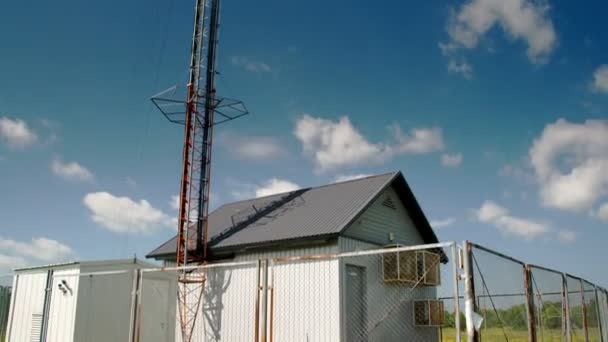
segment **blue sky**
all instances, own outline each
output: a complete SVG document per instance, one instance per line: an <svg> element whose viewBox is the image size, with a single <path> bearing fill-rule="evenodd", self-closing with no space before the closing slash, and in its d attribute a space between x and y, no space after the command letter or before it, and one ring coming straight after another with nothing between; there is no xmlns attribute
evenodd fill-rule
<svg viewBox="0 0 608 342"><path fill-rule="evenodd" d="M402 170L442 241L470 239L529 261L568 271L608 285L608 278L598 257L604 251L608 235L608 104L608 37L602 13L607 9L603 1L588 1L583 5L566 1L476 0L442 2L362 1L292 1L240 2L227 0L223 2L220 41L218 93L245 101L252 115L216 129L212 189L213 205L293 187L319 185L349 176ZM150 96L175 84L183 85L186 79L193 4L171 0L86 2L65 0L33 2L8 1L0 14L0 273L12 266L77 258L88 259L141 256L174 234L172 198L179 190L182 128L169 124L148 100Z"/></svg>

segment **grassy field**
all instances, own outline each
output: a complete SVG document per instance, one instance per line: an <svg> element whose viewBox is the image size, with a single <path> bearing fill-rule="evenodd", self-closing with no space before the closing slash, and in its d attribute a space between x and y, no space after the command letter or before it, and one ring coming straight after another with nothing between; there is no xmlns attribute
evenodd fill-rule
<svg viewBox="0 0 608 342"><path fill-rule="evenodd" d="M483 342L501 342L506 340L502 329L498 328L492 328L488 329L482 329L481 336ZM542 333L537 331L537 340L540 342L561 342L561 330L545 330ZM525 330L511 330L507 329L506 332L509 342L528 342L528 332ZM455 328L443 328L441 342L455 342ZM599 328L589 328L589 341L592 342L599 341ZM572 342L584 342L584 338L581 331L573 335ZM461 332L461 341L465 342L467 341L466 332Z"/></svg>

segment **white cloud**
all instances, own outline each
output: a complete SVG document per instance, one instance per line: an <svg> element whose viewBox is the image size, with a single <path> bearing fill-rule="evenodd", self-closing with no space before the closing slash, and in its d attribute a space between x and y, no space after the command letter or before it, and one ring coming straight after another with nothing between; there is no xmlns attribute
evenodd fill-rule
<svg viewBox="0 0 608 342"><path fill-rule="evenodd" d="M592 88L595 92L604 93L608 94L608 65L600 65L595 71L593 75L593 79Z"/></svg>
<svg viewBox="0 0 608 342"><path fill-rule="evenodd" d="M463 160L463 156L460 152L455 154L443 154L441 157L441 163L443 166L450 167L457 167L461 165Z"/></svg>
<svg viewBox="0 0 608 342"><path fill-rule="evenodd" d="M300 186L292 182L285 180L273 178L264 183L260 186L255 189L255 197L260 197L267 196L279 193L288 192L296 190L300 188Z"/></svg>
<svg viewBox="0 0 608 342"><path fill-rule="evenodd" d="M227 180L227 185L231 190L231 195L236 200L243 200L266 196L274 194L293 191L301 188L299 185L291 181L278 178L272 178L259 183L246 183L231 179Z"/></svg>
<svg viewBox="0 0 608 342"><path fill-rule="evenodd" d="M516 217L509 214L509 210L490 200L484 202L480 208L475 211L475 217L480 222L494 225L497 228L506 235L509 235L521 237L527 240L533 239L550 232L550 228L546 224L527 219Z"/></svg>
<svg viewBox="0 0 608 342"><path fill-rule="evenodd" d="M431 220L430 223L431 227L437 229L447 227L452 225L456 222L455 218L445 218L447 219L435 220Z"/></svg>
<svg viewBox="0 0 608 342"><path fill-rule="evenodd" d="M608 223L608 202L606 202L601 205L595 213L595 216L601 220Z"/></svg>
<svg viewBox="0 0 608 342"><path fill-rule="evenodd" d="M224 146L236 157L243 160L266 160L279 158L286 155L286 151L282 144L274 137L264 136L241 136L229 133L225 133L219 136L219 142Z"/></svg>
<svg viewBox="0 0 608 342"><path fill-rule="evenodd" d="M82 201L91 212L93 221L115 233L135 234L144 233L150 233L155 231L160 227L173 226L173 220L166 214L160 210L152 207L148 201L144 200L137 202L127 197L118 197L106 192L97 192L87 194Z"/></svg>
<svg viewBox="0 0 608 342"><path fill-rule="evenodd" d="M171 199L169 202L171 208L175 210L179 210L180 204L180 200L179 195L173 195L172 194Z"/></svg>
<svg viewBox="0 0 608 342"><path fill-rule="evenodd" d="M548 14L549 6L543 1L539 2L528 0L468 0L458 10L453 12L449 20L447 30L451 40L447 43L441 43L440 47L443 54L451 54L460 49L472 49L476 47L485 34L489 32L495 27L502 29L511 40L523 40L527 45L527 56L532 63L544 63L555 47L557 42L557 35L554 29L553 24Z"/></svg>
<svg viewBox="0 0 608 342"><path fill-rule="evenodd" d="M76 254L74 250L68 246L58 241L43 237L32 238L29 242L18 241L0 236L0 269L12 269L26 266L35 263L45 262L46 263L52 263L64 261L75 258Z"/></svg>
<svg viewBox="0 0 608 342"><path fill-rule="evenodd" d="M34 131L28 126L26 122L20 119L13 119L6 117L0 117L0 138L7 143L9 147L16 149L21 149L29 146L35 143L38 139L38 137Z"/></svg>
<svg viewBox="0 0 608 342"><path fill-rule="evenodd" d="M344 116L337 121L311 116L305 113L297 120L294 130L295 137L301 142L305 154L312 158L317 171L321 172L345 166L352 166L364 163L385 161L395 156L405 154L423 154L442 150L444 146L441 128L415 128L408 134L404 133L399 125L395 124L389 127L389 131L393 139L389 142L373 143L369 141L353 126L348 117Z"/></svg>
<svg viewBox="0 0 608 342"><path fill-rule="evenodd" d="M333 181L337 183L338 182L343 182L358 179L368 177L372 175L368 174L345 174L343 175L338 175L335 177Z"/></svg>
<svg viewBox="0 0 608 342"><path fill-rule="evenodd" d="M598 200L608 194L608 121L590 120L583 123L571 123L562 119L560 119L554 123L547 125L540 136L534 142L529 152L530 160L540 187L540 195L543 206L566 210L577 211L589 210Z"/></svg>
<svg viewBox="0 0 608 342"><path fill-rule="evenodd" d="M258 73L268 73L272 72L272 68L266 62L257 61L245 56L231 56L231 62L234 66L241 67L248 71Z"/></svg>
<svg viewBox="0 0 608 342"><path fill-rule="evenodd" d="M472 67L469 63L465 61L457 62L456 60L452 59L448 62L447 68L449 73L456 74L461 74L464 78L468 80L472 79L473 68Z"/></svg>
<svg viewBox="0 0 608 342"><path fill-rule="evenodd" d="M9 272L14 269L24 267L28 265L28 261L24 258L19 256L7 255L0 253L0 272Z"/></svg>
<svg viewBox="0 0 608 342"><path fill-rule="evenodd" d="M94 177L92 173L85 167L76 162L63 162L60 158L56 157L51 164L51 169L55 175L56 175L70 181L91 181Z"/></svg>
<svg viewBox="0 0 608 342"><path fill-rule="evenodd" d="M577 237L576 233L574 231L568 230L562 230L557 233L557 237L560 242L566 243L570 243L575 241Z"/></svg>

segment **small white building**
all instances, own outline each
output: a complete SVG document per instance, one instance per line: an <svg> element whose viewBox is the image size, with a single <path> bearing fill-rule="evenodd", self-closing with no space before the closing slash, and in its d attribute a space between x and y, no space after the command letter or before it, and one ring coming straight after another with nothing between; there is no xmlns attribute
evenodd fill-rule
<svg viewBox="0 0 608 342"><path fill-rule="evenodd" d="M332 254L381 248L391 245L407 246L437 243L437 238L401 172L394 172L228 204L215 209L209 216L209 249L211 258L219 262L236 262L297 256ZM267 323L267 334L276 342L397 341L437 341L439 336L438 326L443 315L443 306L437 300L437 287L440 283L439 265L431 271L432 275L422 280L426 285L409 289L407 284L420 268L424 268L424 258L413 254L385 256L381 254L357 258L328 258L320 260L277 262L271 268L272 280L267 315L259 324ZM199 315L194 341L255 341L258 310L257 302L258 274L255 265L211 269L208 272L202 314ZM148 257L164 261L166 266L174 266L176 241L175 237L149 253ZM438 252L429 254L429 260L447 262L447 255ZM429 309L441 312L432 318ZM396 267L397 258L401 263L401 269Z"/></svg>
<svg viewBox="0 0 608 342"><path fill-rule="evenodd" d="M137 314L133 304L136 300L133 290L137 285L136 270L155 266L135 259L63 263L15 270L6 341L11 342L41 341L50 342L64 342L129 341L133 330L133 316ZM147 331L141 335L144 341L173 341L175 328L175 305L176 279L158 274L148 278L144 287L144 300L155 309L144 315ZM145 290L150 287L164 290L153 293Z"/></svg>

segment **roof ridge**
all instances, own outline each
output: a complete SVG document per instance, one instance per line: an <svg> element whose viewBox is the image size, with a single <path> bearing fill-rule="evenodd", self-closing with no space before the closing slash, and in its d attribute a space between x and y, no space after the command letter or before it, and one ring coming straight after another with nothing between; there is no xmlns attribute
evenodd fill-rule
<svg viewBox="0 0 608 342"><path fill-rule="evenodd" d="M259 197L257 197L246 199L225 203L218 207L213 211L216 211L225 206L235 204L247 202L255 200L266 199L274 196L283 195L289 194L295 191L304 190L309 191L307 190L318 189L323 188L340 184L348 183L378 177L390 175L395 175L401 171L392 171L379 174L371 175L364 177L352 179L315 186L305 187L289 191L281 192Z"/></svg>

